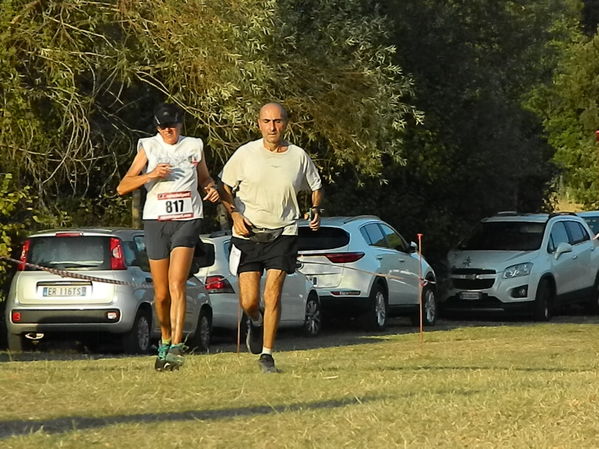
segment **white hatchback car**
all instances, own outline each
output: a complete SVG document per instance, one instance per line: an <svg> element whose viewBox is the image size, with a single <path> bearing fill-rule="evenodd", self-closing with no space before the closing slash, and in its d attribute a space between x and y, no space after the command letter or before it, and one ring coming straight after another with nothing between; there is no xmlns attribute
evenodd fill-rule
<svg viewBox="0 0 599 449"><path fill-rule="evenodd" d="M219 231L211 234L201 235L208 261L212 258L211 265L202 268L194 275L204 283L210 295L213 312L213 319L212 324L214 329L235 331L241 318L238 295L238 278L230 273L229 266L229 257L231 249L231 234L227 231ZM306 336L313 337L318 335L321 329L320 301L317 293L307 278L301 273L297 271L286 276L281 299L281 315L279 327L302 327ZM241 322L245 327L245 319ZM241 332L246 332L244 327Z"/></svg>
<svg viewBox="0 0 599 449"><path fill-rule="evenodd" d="M486 311L509 312L531 315L535 320L546 321L559 306L582 302L593 312L599 311L599 254L598 243L584 219L572 213L538 214L520 214L513 212L504 212L482 220L476 230L455 249L448 253L451 283L443 309L452 313L479 310Z"/></svg>
<svg viewBox="0 0 599 449"><path fill-rule="evenodd" d="M5 313L9 350L20 351L30 343L51 334L113 335L117 337L126 353L147 353L152 339L159 339L160 331L153 306L153 292L142 230L115 228L79 228L42 231L31 235L24 243L21 256L22 263L13 278L7 300ZM212 313L209 297L203 285L193 275L187 281L187 310L184 327L188 345L206 351L210 342ZM60 272L48 272L25 264L34 264ZM60 276L64 271L71 276Z"/></svg>
<svg viewBox="0 0 599 449"><path fill-rule="evenodd" d="M310 278L321 299L323 313L333 316L348 315L363 315L369 328L380 330L386 326L388 315L409 315L415 325L420 322L420 305L422 304L424 325L433 325L437 317L435 273L425 259L418 254L416 244L407 242L396 230L376 216L357 216L353 217L322 217L319 231L311 231L307 221L301 221L299 228L299 259L302 264L300 270Z"/></svg>

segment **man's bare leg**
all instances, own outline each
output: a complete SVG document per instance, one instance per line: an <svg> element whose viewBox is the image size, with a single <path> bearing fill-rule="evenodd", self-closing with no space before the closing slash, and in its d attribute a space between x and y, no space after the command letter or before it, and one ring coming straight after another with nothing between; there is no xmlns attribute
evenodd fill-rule
<svg viewBox="0 0 599 449"><path fill-rule="evenodd" d="M273 350L281 314L281 298L282 290L286 276L286 272L281 270L273 269L268 269L266 277L266 281L264 295L264 303L265 307L264 318L264 328L263 347L271 351Z"/></svg>
<svg viewBox="0 0 599 449"><path fill-rule="evenodd" d="M254 321L258 321L260 317L260 312L259 308L260 302L260 286L261 272L243 272L239 274L239 296L240 304L247 316Z"/></svg>

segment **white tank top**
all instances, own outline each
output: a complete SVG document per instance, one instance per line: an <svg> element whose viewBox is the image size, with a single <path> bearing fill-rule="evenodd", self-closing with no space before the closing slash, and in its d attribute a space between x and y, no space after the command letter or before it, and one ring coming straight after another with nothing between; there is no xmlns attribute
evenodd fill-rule
<svg viewBox="0 0 599 449"><path fill-rule="evenodd" d="M143 219L166 221L171 220L189 220L203 217L203 207L201 197L198 190L197 164L203 159L203 143L201 139L197 138L181 136L176 144L171 145L164 142L161 135L157 134L152 137L139 139L137 150L144 149L148 162L144 172L149 173L160 163L169 163L172 167L171 175L164 179L151 181L145 184L148 193L146 199L143 212Z"/></svg>

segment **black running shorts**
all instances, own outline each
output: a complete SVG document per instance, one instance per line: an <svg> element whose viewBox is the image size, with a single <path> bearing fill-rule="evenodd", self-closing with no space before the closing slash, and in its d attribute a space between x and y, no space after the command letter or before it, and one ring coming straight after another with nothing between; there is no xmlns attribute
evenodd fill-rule
<svg viewBox="0 0 599 449"><path fill-rule="evenodd" d="M168 258L172 250L177 247L186 247L195 248L198 241L201 230L201 219L194 219L183 221L170 221L144 220L144 237L148 258L154 260L158 260Z"/></svg>
<svg viewBox="0 0 599 449"><path fill-rule="evenodd" d="M233 237L231 242L240 250L241 254L237 273L248 272L263 272L263 270L274 269L285 271L289 274L295 273L298 248L298 237L294 235L281 235L273 241L266 243L261 243L239 238Z"/></svg>

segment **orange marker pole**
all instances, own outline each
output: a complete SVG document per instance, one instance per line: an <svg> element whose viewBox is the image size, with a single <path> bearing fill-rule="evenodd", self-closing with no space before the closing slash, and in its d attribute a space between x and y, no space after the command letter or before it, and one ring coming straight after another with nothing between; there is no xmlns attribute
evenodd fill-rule
<svg viewBox="0 0 599 449"><path fill-rule="evenodd" d="M419 233L417 234L418 240L419 264L419 277L418 282L419 304L419 331L420 343L424 342L423 341L423 316L422 293L423 289L422 266L422 240L423 234Z"/></svg>

